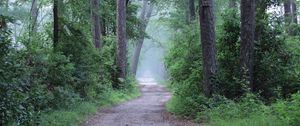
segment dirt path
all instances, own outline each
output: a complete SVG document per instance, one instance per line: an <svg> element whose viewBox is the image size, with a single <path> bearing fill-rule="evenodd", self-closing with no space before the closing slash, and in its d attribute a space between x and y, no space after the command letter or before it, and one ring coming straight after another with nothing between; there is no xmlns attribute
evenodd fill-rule
<svg viewBox="0 0 300 126"><path fill-rule="evenodd" d="M173 116L166 112L164 105L170 98L171 94L165 90L164 86L158 85L154 82L142 82L141 85L141 90L142 96L137 99L128 102L111 108L104 109L100 111L95 115L82 124L82 126L199 126L191 122L177 119L176 120Z"/></svg>

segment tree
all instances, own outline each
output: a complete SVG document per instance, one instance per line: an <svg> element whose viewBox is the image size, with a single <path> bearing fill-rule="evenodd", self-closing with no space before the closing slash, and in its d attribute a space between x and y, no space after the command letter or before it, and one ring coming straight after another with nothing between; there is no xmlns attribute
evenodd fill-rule
<svg viewBox="0 0 300 126"><path fill-rule="evenodd" d="M59 21L59 0L54 0L53 3L53 22L54 20L53 24L54 22L53 27L53 45L54 49L56 48L59 40L59 34L60 30Z"/></svg>
<svg viewBox="0 0 300 126"><path fill-rule="evenodd" d="M153 10L153 5L152 3L149 7L148 2L148 0L143 0L143 6L142 11L140 17L141 22L140 26L139 30L140 28L140 33L144 33L138 38L136 45L132 62L131 67L131 71L134 76L136 75L138 65L140 54L144 40L145 36L145 32L150 18Z"/></svg>
<svg viewBox="0 0 300 126"><path fill-rule="evenodd" d="M201 39L203 55L203 87L205 96L210 97L212 97L211 96L213 92L213 84L212 80L216 73L217 69L216 51L215 44L215 25L214 6L213 8L214 1L212 0L201 0L199 1L200 5L200 19Z"/></svg>
<svg viewBox="0 0 300 126"><path fill-rule="evenodd" d="M284 0L284 10L285 22L288 24L290 24L291 20L291 0Z"/></svg>
<svg viewBox="0 0 300 126"><path fill-rule="evenodd" d="M91 19L92 23L91 26L93 38L93 42L94 42L96 48L98 49L102 47L101 38L101 31L100 26L101 28L100 22L99 9L100 3L99 5L99 0L90 0L91 12Z"/></svg>
<svg viewBox="0 0 300 126"><path fill-rule="evenodd" d="M118 79L126 79L126 74L127 56L127 50L126 33L126 4L125 0L117 0L117 66L118 76L117 74Z"/></svg>
<svg viewBox="0 0 300 126"><path fill-rule="evenodd" d="M295 0L292 0L291 5L292 3L291 9L292 7L291 11L292 9L292 17L293 23L297 24L298 21L297 16L297 5Z"/></svg>
<svg viewBox="0 0 300 126"><path fill-rule="evenodd" d="M39 10L37 4L38 0L32 0L31 11L30 10L31 16L31 30L34 34L37 30L37 22L38 14Z"/></svg>
<svg viewBox="0 0 300 126"><path fill-rule="evenodd" d="M254 47L255 27L255 0L242 0L241 3L241 43L240 48L241 46L240 55L240 61L242 77L247 77L245 78L241 78L246 80L250 83L249 88L250 86L253 90L253 80L254 52Z"/></svg>

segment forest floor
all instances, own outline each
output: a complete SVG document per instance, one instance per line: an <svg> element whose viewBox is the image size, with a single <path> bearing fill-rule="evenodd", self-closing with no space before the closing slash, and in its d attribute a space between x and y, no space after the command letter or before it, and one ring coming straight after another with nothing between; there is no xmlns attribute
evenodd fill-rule
<svg viewBox="0 0 300 126"><path fill-rule="evenodd" d="M134 100L112 107L103 109L98 112L93 116L86 120L81 126L199 126L199 125L187 120L179 119L175 117L166 111L165 107L165 103L171 98L171 93L166 90L163 85L159 85L155 82L150 80L154 79L144 79L144 82L140 82L140 86L141 96Z"/></svg>

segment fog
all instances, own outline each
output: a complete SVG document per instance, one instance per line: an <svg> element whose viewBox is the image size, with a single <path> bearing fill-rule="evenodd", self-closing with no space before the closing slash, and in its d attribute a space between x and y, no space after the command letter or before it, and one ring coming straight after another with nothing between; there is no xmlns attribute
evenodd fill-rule
<svg viewBox="0 0 300 126"><path fill-rule="evenodd" d="M142 79L140 78L147 79L153 79L157 82L164 81L167 77L167 75L166 70L164 64L164 57L166 53L166 46L170 35L167 33L170 33L165 26L156 19L149 21L149 23L146 32L149 36L149 38L146 38L144 41L138 66L136 78L140 80Z"/></svg>

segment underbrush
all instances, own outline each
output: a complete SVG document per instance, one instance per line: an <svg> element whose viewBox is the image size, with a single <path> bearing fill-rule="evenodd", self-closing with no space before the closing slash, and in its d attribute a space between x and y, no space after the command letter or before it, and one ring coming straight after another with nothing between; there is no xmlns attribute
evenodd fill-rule
<svg viewBox="0 0 300 126"><path fill-rule="evenodd" d="M179 116L194 119L198 122L204 123L205 125L212 126L296 126L300 124L300 93L293 94L290 99L284 100L280 100L270 105L266 105L258 99L256 95L250 93L244 96L240 99L236 101L230 100L224 97L220 96L215 96L212 98L208 99L204 97L198 97L197 101L190 98L185 98L185 100L175 95L167 104L167 110Z"/></svg>
<svg viewBox="0 0 300 126"><path fill-rule="evenodd" d="M67 108L70 108L68 109L64 109L58 110L42 113L40 125L45 126L74 126L78 125L88 117L94 114L100 109L114 104L119 103L138 97L140 93L135 83L130 89L118 90L109 90L102 94L100 98L98 100L90 101L86 101L78 102L73 105Z"/></svg>

